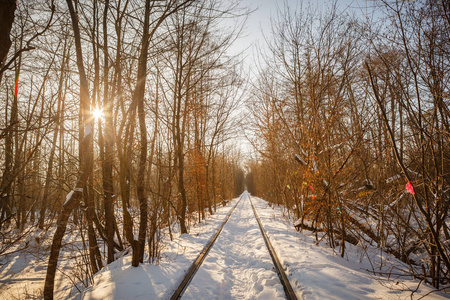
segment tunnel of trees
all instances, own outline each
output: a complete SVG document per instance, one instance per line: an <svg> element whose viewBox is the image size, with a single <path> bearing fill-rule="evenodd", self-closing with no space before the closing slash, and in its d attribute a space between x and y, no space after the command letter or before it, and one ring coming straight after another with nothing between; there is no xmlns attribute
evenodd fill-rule
<svg viewBox="0 0 450 300"><path fill-rule="evenodd" d="M335 6L321 13L306 5L297 11L282 7L272 23L272 36L266 40L269 51L261 53L255 82L250 85L240 55L230 55L229 49L240 35L249 12L236 1L206 0L144 0L63 1L3 0L0 6L0 255L9 254L13 246L32 236L37 241L48 240L48 264L44 298L52 300L57 265L67 232L77 232L84 245L72 254L80 275L78 279L87 285L94 274L121 255L132 252L132 266L139 266L147 256L150 263L157 262L161 253L160 242L162 234L189 233L189 229L245 190L285 209L286 215L294 219L298 229L324 233L328 244L345 256L345 242L374 245L407 263L412 275L438 288L449 283L450 257L449 207L450 203L450 131L449 127L450 43L450 2L437 0L409 1L374 1L379 17L363 19L338 12ZM243 127L254 150L253 159L245 161L236 139L242 136Z"/></svg>

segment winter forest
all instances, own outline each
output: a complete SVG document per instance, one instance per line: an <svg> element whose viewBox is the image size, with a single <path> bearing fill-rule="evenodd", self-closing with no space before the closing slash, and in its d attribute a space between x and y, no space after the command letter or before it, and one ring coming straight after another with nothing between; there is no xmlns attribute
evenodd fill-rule
<svg viewBox="0 0 450 300"><path fill-rule="evenodd" d="M262 41L239 51L234 50L250 35L248 20L258 12L258 5L236 0L0 0L0 299L169 299L194 260L217 230L218 237L209 255L218 261L230 254L234 264L225 259L224 268L242 274L254 268L264 276L278 275L262 264L271 257L254 249L266 249L261 233L264 226L299 299L450 299L450 3L446 0L278 1ZM253 275L238 280L252 286L240 295L231 279L242 276L225 272L206 258L204 265L216 276L206 277L201 268L185 291L186 299L285 299L284 287L272 287L271 280ZM255 261L237 259L248 250ZM209 285L217 280L222 284L218 290ZM343 286L331 287L336 280L342 280ZM351 2L352 10L341 4Z"/></svg>

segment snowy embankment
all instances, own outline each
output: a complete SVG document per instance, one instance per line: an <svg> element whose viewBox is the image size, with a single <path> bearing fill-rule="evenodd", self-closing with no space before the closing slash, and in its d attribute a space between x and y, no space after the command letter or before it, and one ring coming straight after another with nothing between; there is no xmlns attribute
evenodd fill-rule
<svg viewBox="0 0 450 300"><path fill-rule="evenodd" d="M326 245L324 240L318 244L310 231L296 232L291 222L285 218L281 207L272 208L263 200L251 197L280 260L287 268L287 274L300 299L409 299L414 289L413 299L450 299L450 294L434 292L432 288L406 277L396 278L394 274L401 274L405 267L403 263L376 248L364 248L347 244L345 258L341 257ZM261 235L246 195L233 213L204 262L184 294L183 299L283 299L284 295ZM94 277L95 283L83 292L83 299L169 299L186 271L215 232L237 200L236 198L231 204L218 210L204 222L191 228L189 235L183 235L171 241L167 235L163 238L161 262L157 265L143 264L137 268L130 267L130 255L121 258L106 267ZM31 234L21 244L10 249L0 260L0 299L41 299L52 229L44 236L38 232ZM81 277L79 261L84 260L79 251L82 244L77 227L73 225L65 238L65 249L60 258L55 287L55 299L79 299L81 295L73 285ZM76 285L81 289L81 283Z"/></svg>
<svg viewBox="0 0 450 300"><path fill-rule="evenodd" d="M42 299L47 266L51 243L55 228L51 228L47 231L42 231L33 227L29 227L24 232L29 232L23 238L17 241L6 251L0 257L0 299L10 300L33 299ZM84 276L84 262L87 254L79 249L83 249L83 244L80 232L79 227L71 223L69 226L63 242L64 247L59 259L58 268L56 275L54 297L56 299L78 299L82 288L81 280ZM15 236L20 235L17 231ZM6 243L5 239L1 242Z"/></svg>
<svg viewBox="0 0 450 300"><path fill-rule="evenodd" d="M388 254L382 252L376 248L369 248L365 249L346 243L346 253L344 258L327 246L324 241L317 243L313 234L307 230L302 233L296 232L291 222L286 220L280 207L271 208L266 201L252 197L253 202L268 235L283 265L287 267L287 273L292 284L298 291L299 298L306 299L421 299L450 299L450 293L434 292L433 288L420 284L418 280L414 280L405 276L397 278L396 274L402 274L407 267L400 261Z"/></svg>

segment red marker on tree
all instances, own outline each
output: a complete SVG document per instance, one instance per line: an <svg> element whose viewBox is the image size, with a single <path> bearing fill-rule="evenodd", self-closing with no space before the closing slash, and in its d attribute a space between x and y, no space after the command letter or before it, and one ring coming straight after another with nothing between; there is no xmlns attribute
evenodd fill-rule
<svg viewBox="0 0 450 300"><path fill-rule="evenodd" d="M406 185L406 189L409 193L414 194L415 194L412 183L412 181L409 181Z"/></svg>
<svg viewBox="0 0 450 300"><path fill-rule="evenodd" d="M15 83L14 95L17 99L18 91L19 77L19 73L16 74Z"/></svg>

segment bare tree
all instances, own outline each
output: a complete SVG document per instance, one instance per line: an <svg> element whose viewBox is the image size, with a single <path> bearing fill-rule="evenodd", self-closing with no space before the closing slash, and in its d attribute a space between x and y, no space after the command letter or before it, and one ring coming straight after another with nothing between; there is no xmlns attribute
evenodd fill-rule
<svg viewBox="0 0 450 300"><path fill-rule="evenodd" d="M48 264L44 290L44 299L53 299L54 281L59 254L61 247L61 242L66 229L68 219L72 211L78 206L89 177L92 171L92 153L90 150L93 140L93 119L91 116L91 103L88 84L83 61L80 32L77 14L73 4L72 0L66 0L71 18L75 41L77 61L77 65L80 78L80 98L81 128L83 128L83 132L80 138L80 172L78 180L74 190L67 195L66 200L58 217L57 228L53 238L49 260Z"/></svg>

